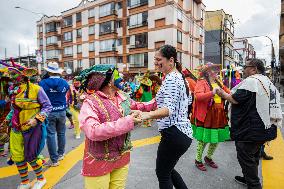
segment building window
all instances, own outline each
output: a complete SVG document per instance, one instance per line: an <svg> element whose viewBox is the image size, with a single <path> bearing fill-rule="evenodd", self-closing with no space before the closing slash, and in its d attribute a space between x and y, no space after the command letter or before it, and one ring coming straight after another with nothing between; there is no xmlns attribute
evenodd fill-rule
<svg viewBox="0 0 284 189"><path fill-rule="evenodd" d="M77 38L81 38L82 36L82 29L77 29Z"/></svg>
<svg viewBox="0 0 284 189"><path fill-rule="evenodd" d="M143 34L139 34L130 36L130 47L133 48L140 48L147 47L148 45L148 33L141 33Z"/></svg>
<svg viewBox="0 0 284 189"><path fill-rule="evenodd" d="M121 2L117 2L117 9L122 9L122 2L120 1Z"/></svg>
<svg viewBox="0 0 284 189"><path fill-rule="evenodd" d="M204 11L205 10L201 9L201 18L203 21L204 17Z"/></svg>
<svg viewBox="0 0 284 189"><path fill-rule="evenodd" d="M145 12L141 13L130 16L129 23L129 27L132 28L143 26L149 25L148 24L148 12Z"/></svg>
<svg viewBox="0 0 284 189"><path fill-rule="evenodd" d="M110 3L108 4L107 4L100 6L99 11L99 16L102 17L114 14L115 12L115 3Z"/></svg>
<svg viewBox="0 0 284 189"><path fill-rule="evenodd" d="M112 51L116 50L116 40L114 39L110 39L108 40L100 41L100 52Z"/></svg>
<svg viewBox="0 0 284 189"><path fill-rule="evenodd" d="M93 42L91 43L89 43L89 51L95 51L95 43Z"/></svg>
<svg viewBox="0 0 284 189"><path fill-rule="evenodd" d="M64 63L64 68L65 70L69 69L73 70L73 61L67 61L65 62Z"/></svg>
<svg viewBox="0 0 284 189"><path fill-rule="evenodd" d="M58 50L47 50L46 53L46 58L49 59L58 59L59 57L60 51Z"/></svg>
<svg viewBox="0 0 284 189"><path fill-rule="evenodd" d="M139 67L147 67L148 65L148 53L143 53L141 54L137 54L129 55L129 66L130 68Z"/></svg>
<svg viewBox="0 0 284 189"><path fill-rule="evenodd" d="M100 35L107 34L115 32L115 22L113 21L108 21L110 22L101 23L100 26Z"/></svg>
<svg viewBox="0 0 284 189"><path fill-rule="evenodd" d="M88 17L91 18L95 17L95 9L93 8L94 9L89 9L88 12Z"/></svg>
<svg viewBox="0 0 284 189"><path fill-rule="evenodd" d="M64 27L71 26L72 26L72 16L67 17L63 18L63 25Z"/></svg>
<svg viewBox="0 0 284 189"><path fill-rule="evenodd" d="M120 39L117 39L117 46L121 46L122 44L122 38L118 38Z"/></svg>
<svg viewBox="0 0 284 189"><path fill-rule="evenodd" d="M77 53L82 53L82 45L77 45Z"/></svg>
<svg viewBox="0 0 284 189"><path fill-rule="evenodd" d="M83 67L82 60L77 60L77 68L82 68Z"/></svg>
<svg viewBox="0 0 284 189"><path fill-rule="evenodd" d="M90 58L89 61L90 67L94 65L95 65L95 59L94 58Z"/></svg>
<svg viewBox="0 0 284 189"><path fill-rule="evenodd" d="M177 59L180 64L182 61L182 52L177 52Z"/></svg>
<svg viewBox="0 0 284 189"><path fill-rule="evenodd" d="M43 32L43 28L42 25L38 27L39 33Z"/></svg>
<svg viewBox="0 0 284 189"><path fill-rule="evenodd" d="M76 22L81 22L81 11L80 13L76 13Z"/></svg>
<svg viewBox="0 0 284 189"><path fill-rule="evenodd" d="M44 45L43 44L43 40L44 39L40 38L40 46Z"/></svg>
<svg viewBox="0 0 284 189"><path fill-rule="evenodd" d="M46 33L51 32L56 32L56 22L50 22L52 23L47 23L45 29Z"/></svg>
<svg viewBox="0 0 284 189"><path fill-rule="evenodd" d="M181 31L177 31L177 41L178 43L182 43L182 32Z"/></svg>
<svg viewBox="0 0 284 189"><path fill-rule="evenodd" d="M120 21L117 21L117 28L121 28L122 26L122 20L118 20Z"/></svg>
<svg viewBox="0 0 284 189"><path fill-rule="evenodd" d="M177 19L182 22L183 18L183 14L181 9L177 9Z"/></svg>
<svg viewBox="0 0 284 189"><path fill-rule="evenodd" d="M117 60L118 63L123 63L123 57L121 56L119 56Z"/></svg>
<svg viewBox="0 0 284 189"><path fill-rule="evenodd" d="M63 35L63 40L66 41L72 41L72 32L65 32Z"/></svg>
<svg viewBox="0 0 284 189"><path fill-rule="evenodd" d="M126 40L127 45L131 44L130 43L130 37L127 37Z"/></svg>
<svg viewBox="0 0 284 189"><path fill-rule="evenodd" d="M131 9L132 8L144 5L148 4L148 0L128 0L128 5Z"/></svg>
<svg viewBox="0 0 284 189"><path fill-rule="evenodd" d="M69 47L65 47L64 50L64 55L67 56L72 56L73 54L73 47L71 46Z"/></svg>
<svg viewBox="0 0 284 189"><path fill-rule="evenodd" d="M202 53L203 51L203 47L202 43L199 43L199 53Z"/></svg>
<svg viewBox="0 0 284 189"><path fill-rule="evenodd" d="M52 44L56 44L57 42L57 37L55 36L51 36L46 38L46 43L47 45Z"/></svg>
<svg viewBox="0 0 284 189"><path fill-rule="evenodd" d="M204 32L203 28L199 26L199 32L200 36L204 36Z"/></svg>
<svg viewBox="0 0 284 189"><path fill-rule="evenodd" d="M117 58L115 57L102 57L104 58L100 58L100 64L116 64L117 62Z"/></svg>
<svg viewBox="0 0 284 189"><path fill-rule="evenodd" d="M91 35L95 34L95 25L91 25L93 26L89 26L89 35Z"/></svg>

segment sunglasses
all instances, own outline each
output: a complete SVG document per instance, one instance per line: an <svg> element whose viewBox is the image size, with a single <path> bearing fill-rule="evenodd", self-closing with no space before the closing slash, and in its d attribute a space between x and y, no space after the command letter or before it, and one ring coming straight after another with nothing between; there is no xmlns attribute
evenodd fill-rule
<svg viewBox="0 0 284 189"><path fill-rule="evenodd" d="M256 67L251 65L250 65L247 65L243 66L243 69L245 69L249 67Z"/></svg>

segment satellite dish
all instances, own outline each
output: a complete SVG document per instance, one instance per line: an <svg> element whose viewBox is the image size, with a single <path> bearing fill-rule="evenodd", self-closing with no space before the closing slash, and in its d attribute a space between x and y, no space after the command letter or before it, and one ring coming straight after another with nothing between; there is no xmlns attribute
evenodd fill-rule
<svg viewBox="0 0 284 189"><path fill-rule="evenodd" d="M66 71L67 74L71 74L72 72L72 71L69 67Z"/></svg>

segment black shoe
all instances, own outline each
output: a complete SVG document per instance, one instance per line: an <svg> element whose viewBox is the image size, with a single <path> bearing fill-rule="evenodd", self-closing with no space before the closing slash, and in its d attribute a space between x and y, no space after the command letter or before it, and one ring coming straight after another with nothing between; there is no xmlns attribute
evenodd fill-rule
<svg viewBox="0 0 284 189"><path fill-rule="evenodd" d="M243 185L247 185L245 178L240 176L235 176L235 181L238 182L238 183Z"/></svg>
<svg viewBox="0 0 284 189"><path fill-rule="evenodd" d="M268 155L264 152L261 154L261 156L263 159L264 160L273 160L273 157Z"/></svg>

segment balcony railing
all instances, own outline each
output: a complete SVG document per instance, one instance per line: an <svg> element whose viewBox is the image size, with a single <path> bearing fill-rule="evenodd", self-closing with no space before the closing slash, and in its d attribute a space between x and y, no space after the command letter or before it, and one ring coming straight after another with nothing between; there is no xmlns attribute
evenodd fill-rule
<svg viewBox="0 0 284 189"><path fill-rule="evenodd" d="M112 29L114 30L104 31L100 31L99 34L100 36L103 35L114 33L118 32L115 30L117 29Z"/></svg>
<svg viewBox="0 0 284 189"><path fill-rule="evenodd" d="M146 26L149 24L147 23L149 22L145 21L139 24L133 25L131 25L129 27L130 29L140 27Z"/></svg>
<svg viewBox="0 0 284 189"><path fill-rule="evenodd" d="M133 8L145 5L148 5L148 0L140 0L140 2L135 4L131 4L130 2L129 8Z"/></svg>
<svg viewBox="0 0 284 189"><path fill-rule="evenodd" d="M116 47L111 47L113 48L101 49L100 50L99 52L105 52L116 51Z"/></svg>
<svg viewBox="0 0 284 189"><path fill-rule="evenodd" d="M144 48L148 47L148 44L146 43L142 43L144 44L138 44L130 45L131 50L132 49L137 48Z"/></svg>
<svg viewBox="0 0 284 189"><path fill-rule="evenodd" d="M111 15L116 15L117 13L117 11L115 10L108 10L110 11L103 12L99 14L99 17L103 17Z"/></svg>

